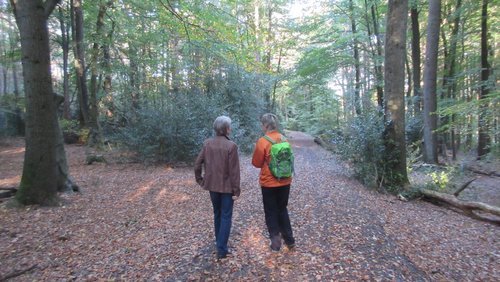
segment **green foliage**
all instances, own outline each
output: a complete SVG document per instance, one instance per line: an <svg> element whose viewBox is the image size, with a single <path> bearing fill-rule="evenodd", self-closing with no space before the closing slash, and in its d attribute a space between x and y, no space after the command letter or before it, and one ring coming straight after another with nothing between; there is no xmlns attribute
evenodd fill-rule
<svg viewBox="0 0 500 282"><path fill-rule="evenodd" d="M367 113L354 118L346 123L343 133L343 137L338 139L337 144L338 152L344 159L349 161L353 166L354 176L367 186L374 187L378 187L380 182L384 177L384 145L381 137L383 133L384 129L382 117L378 111L371 111Z"/></svg>
<svg viewBox="0 0 500 282"><path fill-rule="evenodd" d="M24 108L24 99L17 97L13 94L6 94L0 96L0 136L15 136L24 135L24 118L22 109Z"/></svg>
<svg viewBox="0 0 500 282"><path fill-rule="evenodd" d="M119 112L119 116L107 121L106 129L112 136L112 140L137 153L138 158L142 161L183 162L192 162L200 149L204 140L213 135L212 124L216 117L222 115L228 115L232 120L232 138L243 152L250 152L256 140L262 133L260 128L259 117L264 111L262 99L257 95L262 91L269 91L269 80L256 74L239 71L233 67L228 67L229 71L224 79L212 78L210 92L206 94L184 92L174 93L165 92L153 94L149 93L148 96L159 96L160 101L153 103L149 100L142 101L141 105L137 110L130 112ZM130 101L122 100L123 108L131 108Z"/></svg>
<svg viewBox="0 0 500 282"><path fill-rule="evenodd" d="M441 190L444 190L447 186L449 182L449 178L448 173L447 173L443 171L439 172L431 172L430 176L434 185Z"/></svg>
<svg viewBox="0 0 500 282"><path fill-rule="evenodd" d="M79 122L76 120L59 119L59 125L63 133L71 133L78 134L79 130Z"/></svg>
<svg viewBox="0 0 500 282"><path fill-rule="evenodd" d="M216 107L207 99L193 99L185 95L177 95L169 99L171 103L167 109L163 110L147 105L143 106L140 110L126 114L122 114L120 119L126 121L124 126L107 128L112 131L112 140L137 153L139 160L144 161L161 161L165 162L188 161L192 160L197 153L202 144L203 140L210 134L211 124L217 111Z"/></svg>

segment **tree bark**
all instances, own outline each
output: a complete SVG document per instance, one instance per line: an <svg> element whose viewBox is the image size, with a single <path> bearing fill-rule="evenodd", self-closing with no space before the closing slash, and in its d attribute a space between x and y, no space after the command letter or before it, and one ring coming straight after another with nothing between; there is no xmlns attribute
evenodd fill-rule
<svg viewBox="0 0 500 282"><path fill-rule="evenodd" d="M61 34L61 46L63 54L63 94L64 98L63 107L63 117L68 120L72 119L71 118L70 105L69 94L69 79L68 68L69 44L69 28L72 24L66 25L66 18L62 7L59 7L59 18Z"/></svg>
<svg viewBox="0 0 500 282"><path fill-rule="evenodd" d="M102 135L101 130L98 119L99 118L98 105L97 95L99 90L97 79L99 74L98 71L99 50L100 48L99 39L103 38L104 17L107 9L109 7L113 4L113 0L106 3L100 3L96 23L95 40L92 47L91 55L90 68L91 72L90 87L89 112L89 126L90 130L89 139L89 145L97 145L101 144L102 140Z"/></svg>
<svg viewBox="0 0 500 282"><path fill-rule="evenodd" d="M458 35L460 26L461 10L461 0L457 0L455 10L455 17L453 21L453 27L451 36L450 41L450 46L448 54L448 70L446 70L446 74L447 80L444 81L445 86L443 88L444 91L446 91L446 97L449 99L456 99L456 80L455 76ZM449 120L452 124L450 130L450 145L452 149L452 160L456 160L457 149L455 142L455 129L454 121L456 116L452 115Z"/></svg>
<svg viewBox="0 0 500 282"><path fill-rule="evenodd" d="M420 42L419 19L419 13L415 1L411 8L411 13L412 45L411 43L412 49L413 75L413 88L414 96L413 109L415 116L420 115L421 111L422 96L421 89L421 61Z"/></svg>
<svg viewBox="0 0 500 282"><path fill-rule="evenodd" d="M405 79L404 68L405 60L407 20L408 4L408 0L389 0L385 49L385 70L384 74L385 112L386 127L385 132L385 150L386 164L388 167L387 175L392 175L392 177L386 177L386 184L390 186L405 186L408 182L406 167L405 119L404 85Z"/></svg>
<svg viewBox="0 0 500 282"><path fill-rule="evenodd" d="M71 0L72 18L73 28L72 28L74 36L73 40L74 44L74 62L77 80L80 115L80 122L82 126L87 127L89 126L89 114L88 91L86 79L86 70L85 55L83 39L84 38L83 21L82 0Z"/></svg>
<svg viewBox="0 0 500 282"><path fill-rule="evenodd" d="M353 40L352 42L353 46L353 53L355 73L354 99L355 109L356 114L359 115L361 114L360 93L360 64L357 35L356 28L356 24L354 12L353 1L349 0L349 5L351 25Z"/></svg>
<svg viewBox="0 0 500 282"><path fill-rule="evenodd" d="M380 108L382 108L384 104L384 98L383 83L384 79L383 74L382 61L383 54L382 47L382 43L380 37L379 26L377 18L377 8L375 3L372 3L371 8L371 12L375 38L376 38L376 45L377 57L375 61L375 70L377 85L376 83L377 97L377 102Z"/></svg>
<svg viewBox="0 0 500 282"><path fill-rule="evenodd" d="M434 131L437 127L437 114L436 116L437 104L436 90L437 84L437 68L438 48L439 40L441 0L429 0L429 12L427 32L426 55L424 70L424 87L423 91L424 97L424 162L434 164L438 163L437 148L437 137Z"/></svg>
<svg viewBox="0 0 500 282"><path fill-rule="evenodd" d="M487 25L488 13L488 0L483 0L482 3L481 32L481 85L479 99L482 100L486 99L489 93L489 83L490 65L488 61L488 29ZM487 116L488 105L484 103L480 106L479 112L478 125L478 143L477 154L479 158L490 152L490 148L491 140L489 134L489 124Z"/></svg>
<svg viewBox="0 0 500 282"><path fill-rule="evenodd" d="M23 204L31 204L52 205L57 202L57 182L58 178L56 146L59 128L54 100L50 63L50 57L49 36L47 24L48 15L52 12L51 8L56 1L26 0L11 0L12 5L21 37L21 47L26 105L26 148L20 187L16 195L16 200Z"/></svg>
<svg viewBox="0 0 500 282"><path fill-rule="evenodd" d="M452 195L438 192L432 190L424 189L420 191L427 197L439 200L465 211L465 212L470 213L475 210L479 210L490 213L497 216L500 216L500 208L483 203L479 202L475 202L465 201L458 199Z"/></svg>

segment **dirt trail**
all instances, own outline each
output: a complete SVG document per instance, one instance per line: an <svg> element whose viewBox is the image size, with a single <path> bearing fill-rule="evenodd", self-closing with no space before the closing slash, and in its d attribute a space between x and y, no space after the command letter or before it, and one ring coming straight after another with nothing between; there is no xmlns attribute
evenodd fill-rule
<svg viewBox="0 0 500 282"><path fill-rule="evenodd" d="M0 277L12 272L37 266L11 281L101 280L152 281L329 281L451 281L499 281L500 227L474 220L452 211L419 201L403 203L391 196L383 195L368 190L348 177L348 171L336 157L315 144L310 136L296 132L288 132L296 157L296 173L292 186L289 209L297 243L296 251L269 252L258 180L258 170L251 166L249 157L242 156L242 195L235 205L230 244L234 257L220 262L215 261L212 225L212 212L208 193L197 186L194 180L192 168L178 168L119 163L84 165L84 147L67 146L71 173L83 190L82 194L64 195L65 206L57 208L39 208L35 207L13 210L0 205ZM18 179L22 162L22 144L13 143L0 146L0 186L7 186Z"/></svg>

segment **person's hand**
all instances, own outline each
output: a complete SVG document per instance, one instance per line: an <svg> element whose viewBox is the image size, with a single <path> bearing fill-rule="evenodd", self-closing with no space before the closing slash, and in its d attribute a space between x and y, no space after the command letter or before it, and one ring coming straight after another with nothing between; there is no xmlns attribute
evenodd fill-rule
<svg viewBox="0 0 500 282"><path fill-rule="evenodd" d="M232 196L232 200L235 201L238 199L238 196Z"/></svg>

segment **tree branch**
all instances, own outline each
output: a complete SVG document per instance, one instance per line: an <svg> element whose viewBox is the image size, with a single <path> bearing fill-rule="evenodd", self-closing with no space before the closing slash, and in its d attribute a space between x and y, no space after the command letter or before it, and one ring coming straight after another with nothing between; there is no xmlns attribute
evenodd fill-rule
<svg viewBox="0 0 500 282"><path fill-rule="evenodd" d="M38 267L38 266L39 265L35 264L30 267L7 274L6 275L2 277L0 275L0 281L5 281L12 278L19 276L34 269Z"/></svg>
<svg viewBox="0 0 500 282"><path fill-rule="evenodd" d="M56 6L59 2L61 0L48 0L45 2L44 9L44 13L46 17L47 18L48 18Z"/></svg>

